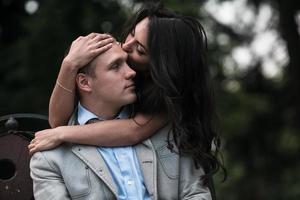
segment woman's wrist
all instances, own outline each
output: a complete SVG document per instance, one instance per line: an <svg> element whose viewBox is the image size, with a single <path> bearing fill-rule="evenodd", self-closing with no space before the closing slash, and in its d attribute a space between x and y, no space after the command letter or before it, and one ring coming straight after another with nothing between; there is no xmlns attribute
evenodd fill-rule
<svg viewBox="0 0 300 200"><path fill-rule="evenodd" d="M66 126L58 126L60 127L56 127L55 130L56 140L61 143L63 142L67 142L65 140L65 132L64 127Z"/></svg>
<svg viewBox="0 0 300 200"><path fill-rule="evenodd" d="M70 73L76 73L76 75L79 68L80 68L79 64L77 64L73 61L67 57L65 57L62 63L61 69L62 68L66 70Z"/></svg>

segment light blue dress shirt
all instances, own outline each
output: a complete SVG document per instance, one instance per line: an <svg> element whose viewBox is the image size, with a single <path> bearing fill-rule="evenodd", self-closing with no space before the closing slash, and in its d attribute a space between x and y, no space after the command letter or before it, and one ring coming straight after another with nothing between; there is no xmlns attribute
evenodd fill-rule
<svg viewBox="0 0 300 200"><path fill-rule="evenodd" d="M131 145L126 147L116 147L112 148L104 147L99 147L97 148L99 152L104 160L110 172L117 187L118 195L118 200L151 200L149 194L146 189L140 167L136 154L135 150ZM89 120L93 118L97 118L100 120L104 120L94 114L86 109L79 103L78 106L78 121L80 125L84 124ZM122 111L116 118L121 119L128 118L128 114L124 108Z"/></svg>

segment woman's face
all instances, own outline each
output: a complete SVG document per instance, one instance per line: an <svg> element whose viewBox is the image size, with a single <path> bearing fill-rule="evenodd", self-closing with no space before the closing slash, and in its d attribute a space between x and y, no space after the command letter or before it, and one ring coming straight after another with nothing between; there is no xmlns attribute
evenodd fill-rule
<svg viewBox="0 0 300 200"><path fill-rule="evenodd" d="M133 30L127 37L125 41L122 46L123 50L127 52L128 54L128 63L130 67L139 72L145 72L149 70L149 56L147 44L149 19L145 18L137 24Z"/></svg>

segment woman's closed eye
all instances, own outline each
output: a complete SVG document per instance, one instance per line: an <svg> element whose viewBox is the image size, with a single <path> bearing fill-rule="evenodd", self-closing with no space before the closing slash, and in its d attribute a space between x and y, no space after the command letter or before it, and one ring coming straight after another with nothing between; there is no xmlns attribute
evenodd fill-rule
<svg viewBox="0 0 300 200"><path fill-rule="evenodd" d="M146 53L145 49L139 44L137 44L137 48L136 46L137 52L141 55L145 55Z"/></svg>

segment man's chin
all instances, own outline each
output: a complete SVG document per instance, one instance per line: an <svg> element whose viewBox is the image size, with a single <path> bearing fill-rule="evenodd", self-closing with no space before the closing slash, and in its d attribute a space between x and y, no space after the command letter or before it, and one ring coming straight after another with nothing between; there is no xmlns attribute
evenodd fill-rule
<svg viewBox="0 0 300 200"><path fill-rule="evenodd" d="M135 102L137 100L137 96L135 94L133 95L127 99L127 104L131 104Z"/></svg>

